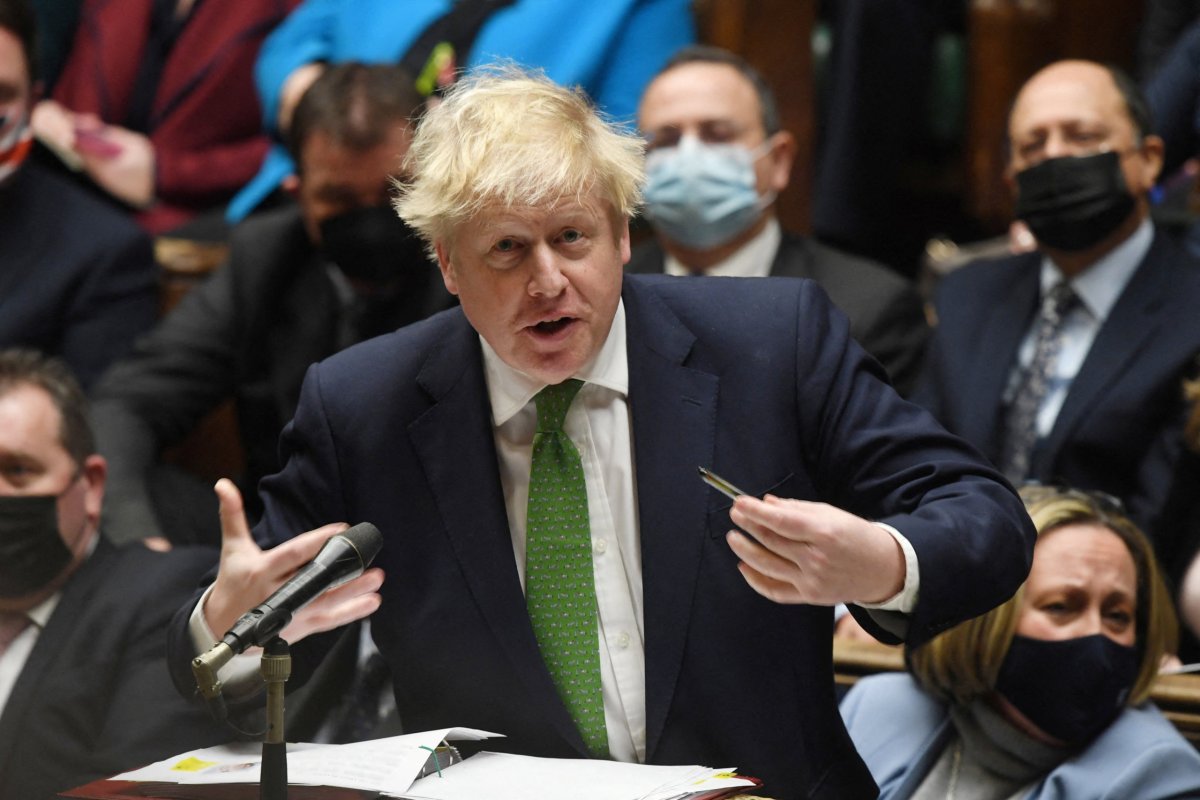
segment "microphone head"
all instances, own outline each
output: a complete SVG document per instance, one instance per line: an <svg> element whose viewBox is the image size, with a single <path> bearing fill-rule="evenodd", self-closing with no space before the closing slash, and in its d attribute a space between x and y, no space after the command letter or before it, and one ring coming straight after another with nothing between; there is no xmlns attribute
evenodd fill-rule
<svg viewBox="0 0 1200 800"><path fill-rule="evenodd" d="M383 536L377 527L368 522L361 522L338 535L348 541L358 553L364 570L371 563L381 549L383 542Z"/></svg>

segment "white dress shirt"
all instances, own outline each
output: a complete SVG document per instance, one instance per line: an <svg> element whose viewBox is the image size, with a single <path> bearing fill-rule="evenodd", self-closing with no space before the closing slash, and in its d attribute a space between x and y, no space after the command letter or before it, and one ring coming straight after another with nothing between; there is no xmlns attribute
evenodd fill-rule
<svg viewBox="0 0 1200 800"><path fill-rule="evenodd" d="M627 402L628 380L624 308L620 303L608 336L596 357L573 376L585 382L564 419L564 431L580 453L587 492L597 604L601 680L610 753L616 760L644 762L646 741L643 597L631 426ZM517 568L524 588L528 489L533 439L536 429L536 409L533 398L545 385L505 364L481 337L500 473Z"/></svg>
<svg viewBox="0 0 1200 800"><path fill-rule="evenodd" d="M725 259L704 270L703 274L707 276L734 277L768 277L782 239L782 231L776 217L771 217L762 231ZM664 261L665 274L677 276L690 276L696 273L670 254L666 254Z"/></svg>
<svg viewBox="0 0 1200 800"><path fill-rule="evenodd" d="M0 658L0 715L2 715L13 688L23 669L34 647L41 632L45 627L62 597L59 591L26 613L32 623L28 626L13 640Z"/></svg>

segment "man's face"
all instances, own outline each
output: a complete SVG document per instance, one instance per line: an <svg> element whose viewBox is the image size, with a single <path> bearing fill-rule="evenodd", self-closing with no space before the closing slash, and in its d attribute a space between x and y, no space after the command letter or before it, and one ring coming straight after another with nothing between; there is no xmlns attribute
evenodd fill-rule
<svg viewBox="0 0 1200 800"><path fill-rule="evenodd" d="M411 142L411 131L405 122L396 122L377 146L364 150L351 149L337 142L321 130L314 131L302 147L297 197L310 239L315 243L320 243L320 222L360 208L385 205L390 201L391 177L396 175Z"/></svg>
<svg viewBox="0 0 1200 800"><path fill-rule="evenodd" d="M767 138L762 122L760 104L753 85L733 67L725 64L691 62L672 68L654 79L643 94L638 111L639 128L647 139L649 149L675 146L684 135L690 135L705 143L740 144L752 150L762 145ZM760 196L785 189L789 179L793 156L790 136L781 132L772 137L770 151L755 161L756 189Z"/></svg>
<svg viewBox="0 0 1200 800"><path fill-rule="evenodd" d="M0 116L16 111L27 112L30 106L31 82L25 59L25 54L20 41L11 31L0 27Z"/></svg>
<svg viewBox="0 0 1200 800"><path fill-rule="evenodd" d="M1118 152L1126 185L1144 214L1147 208L1147 192L1153 187L1162 165L1162 141L1154 136L1145 136L1139 144L1137 133L1123 99L1109 72L1099 65L1080 61L1069 61L1052 65L1036 75L1022 89L1014 105L1009 121L1010 151L1009 177L1050 158L1089 155L1105 151Z"/></svg>
<svg viewBox="0 0 1200 800"><path fill-rule="evenodd" d="M459 227L452 240L436 242L439 263L447 289L457 296L471 324L509 366L546 383L556 384L570 377L598 353L607 336L619 301L623 267L630 255L628 225L624 219L616 220L607 202L594 195L583 202L566 200L553 206L485 212Z"/></svg>
<svg viewBox="0 0 1200 800"><path fill-rule="evenodd" d="M27 610L57 589L82 558L98 529L106 470L104 459L97 455L89 456L83 465L77 465L62 445L60 439L61 417L51 397L42 388L29 385L20 385L0 395L0 495L57 495L58 533L74 557L71 563L50 585L29 596L0 600L0 610Z"/></svg>

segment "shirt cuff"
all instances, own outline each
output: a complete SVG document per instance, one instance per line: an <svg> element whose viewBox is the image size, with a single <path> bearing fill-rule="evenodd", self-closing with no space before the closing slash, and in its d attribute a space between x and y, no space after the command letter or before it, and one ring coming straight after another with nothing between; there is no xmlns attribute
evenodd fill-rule
<svg viewBox="0 0 1200 800"><path fill-rule="evenodd" d="M867 609L894 611L909 613L915 608L917 602L919 586L919 567L917 557L914 549L910 542L895 528L885 523L873 522L878 526L888 532L900 546L905 560L905 577L904 584L899 593L881 603L855 603L861 607Z"/></svg>
<svg viewBox="0 0 1200 800"><path fill-rule="evenodd" d="M235 696L252 693L261 685L261 657L257 648L250 652L245 652L235 656L218 671L218 678L226 691ZM203 614L203 608L212 590L211 584L205 591L191 613L188 625L193 651L196 655L202 655L220 641L212 632Z"/></svg>

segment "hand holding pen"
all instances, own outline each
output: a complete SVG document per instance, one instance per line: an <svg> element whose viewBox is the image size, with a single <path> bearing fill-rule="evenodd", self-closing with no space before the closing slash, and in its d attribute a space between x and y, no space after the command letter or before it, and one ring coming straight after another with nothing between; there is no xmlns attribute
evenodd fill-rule
<svg viewBox="0 0 1200 800"><path fill-rule="evenodd" d="M896 595L904 586L905 564L902 549L889 532L869 521L825 503L780 498L768 494L760 501L708 470L701 468L701 479L734 500L729 516L742 529L728 532L725 539L740 560L739 569L747 582L756 592L776 602L833 605L840 603L881 603Z"/></svg>

